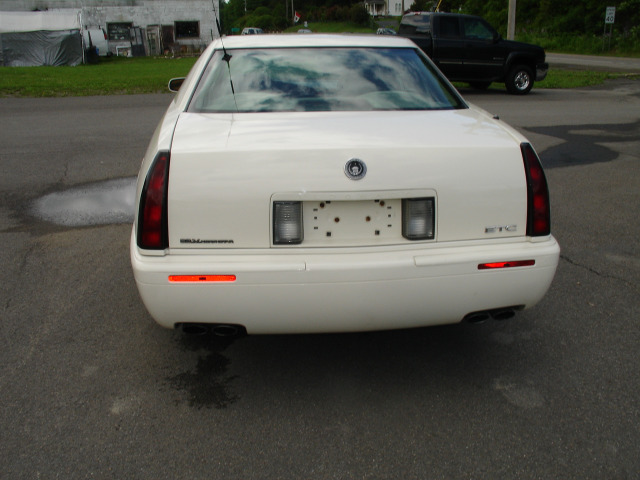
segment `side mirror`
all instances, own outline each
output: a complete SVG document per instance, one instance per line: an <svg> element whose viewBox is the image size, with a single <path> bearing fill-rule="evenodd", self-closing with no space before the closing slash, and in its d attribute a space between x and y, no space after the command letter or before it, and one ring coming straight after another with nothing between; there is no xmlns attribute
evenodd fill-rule
<svg viewBox="0 0 640 480"><path fill-rule="evenodd" d="M178 92L185 79L185 77L180 77L178 78L173 78L169 81L168 85L168 89L172 92Z"/></svg>

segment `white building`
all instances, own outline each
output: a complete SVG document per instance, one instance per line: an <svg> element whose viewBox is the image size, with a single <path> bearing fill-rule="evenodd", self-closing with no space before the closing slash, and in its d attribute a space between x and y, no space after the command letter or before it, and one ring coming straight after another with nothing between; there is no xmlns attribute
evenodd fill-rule
<svg viewBox="0 0 640 480"><path fill-rule="evenodd" d="M414 2L414 0L364 0L365 7L371 16L402 16L411 6Z"/></svg>
<svg viewBox="0 0 640 480"><path fill-rule="evenodd" d="M116 54L128 48L135 49L137 54L141 54L143 48L146 55L157 55L169 51L199 51L220 35L216 25L214 10L219 14L219 0L0 0L0 16L5 12L14 12L51 11L61 10L78 12L81 29L101 28L107 34L110 52Z"/></svg>

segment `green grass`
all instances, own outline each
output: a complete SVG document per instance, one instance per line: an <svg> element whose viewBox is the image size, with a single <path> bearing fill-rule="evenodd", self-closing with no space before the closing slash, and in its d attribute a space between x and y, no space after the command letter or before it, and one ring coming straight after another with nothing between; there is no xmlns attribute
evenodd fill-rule
<svg viewBox="0 0 640 480"><path fill-rule="evenodd" d="M135 58L112 57L108 59L101 59L100 63L95 65L83 65L75 67L0 67L0 96L40 97L63 96L77 96L166 92L168 80L174 77L185 76L197 58L153 58L149 57Z"/></svg>
<svg viewBox="0 0 640 480"><path fill-rule="evenodd" d="M170 78L185 76L196 61L195 57L181 58L146 57L136 58L113 57L109 59L102 59L98 65L83 65L75 67L0 67L0 97L49 97L156 93L168 92L167 83ZM537 83L534 88L575 88L592 86L601 84L608 79L617 78L621 75L603 72L551 69L546 79ZM504 88L504 86L496 83L492 88ZM344 25L338 28L340 32L345 30ZM313 30L313 23L308 26Z"/></svg>
<svg viewBox="0 0 640 480"><path fill-rule="evenodd" d="M606 72L596 71L567 70L550 69L546 79L535 84L534 88L575 88L601 85L605 80L618 78L623 75Z"/></svg>

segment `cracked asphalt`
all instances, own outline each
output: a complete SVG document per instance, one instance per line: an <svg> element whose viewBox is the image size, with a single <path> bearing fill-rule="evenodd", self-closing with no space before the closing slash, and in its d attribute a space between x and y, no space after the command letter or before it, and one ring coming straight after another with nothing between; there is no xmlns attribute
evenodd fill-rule
<svg viewBox="0 0 640 480"><path fill-rule="evenodd" d="M396 479L635 479L640 471L640 362L637 355L640 342L640 81L617 80L600 87L577 90L535 90L523 99L495 91L462 91L464 96L528 135L541 156L551 188L552 229L563 250L555 281L542 303L509 321L365 334L228 338L192 337L159 328L146 313L136 291L128 259L128 223L72 227L52 223L34 215L34 205L44 196L134 177L150 136L171 97L160 95L42 99L0 98L0 308L0 479L75 478Z"/></svg>

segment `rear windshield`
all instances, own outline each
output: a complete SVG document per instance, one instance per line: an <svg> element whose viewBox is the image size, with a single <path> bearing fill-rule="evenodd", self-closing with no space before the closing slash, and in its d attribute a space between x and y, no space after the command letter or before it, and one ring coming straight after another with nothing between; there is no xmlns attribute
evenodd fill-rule
<svg viewBox="0 0 640 480"><path fill-rule="evenodd" d="M209 113L238 112L329 111L420 110L435 110L467 108L457 93L442 78L428 61L413 48L265 48L247 50L236 49L227 51L232 59L225 61L223 52L219 51L213 55L199 82L188 108L190 112Z"/></svg>
<svg viewBox="0 0 640 480"><path fill-rule="evenodd" d="M403 34L409 35L416 34L431 34L431 29L430 16L426 15L417 15L411 14L405 16L402 18L398 33Z"/></svg>

